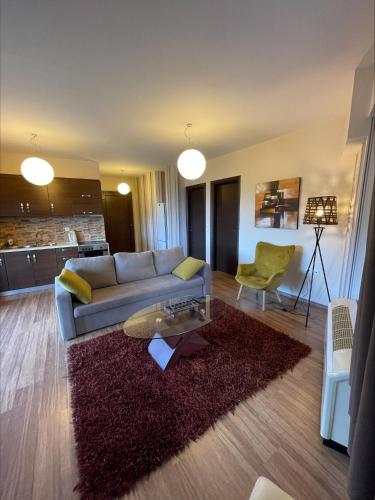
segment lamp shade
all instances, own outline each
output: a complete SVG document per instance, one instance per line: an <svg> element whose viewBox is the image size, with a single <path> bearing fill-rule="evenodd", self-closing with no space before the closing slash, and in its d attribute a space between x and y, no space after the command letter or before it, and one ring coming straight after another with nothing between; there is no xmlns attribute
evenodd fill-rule
<svg viewBox="0 0 375 500"><path fill-rule="evenodd" d="M318 197L309 197L307 201L304 217L303 224L327 225L338 225L337 216L337 207L336 196L320 196Z"/></svg>
<svg viewBox="0 0 375 500"><path fill-rule="evenodd" d="M119 193L123 195L127 195L130 191L130 187L127 183L123 182L122 182L118 184L117 189Z"/></svg>
<svg viewBox="0 0 375 500"><path fill-rule="evenodd" d="M29 157L24 160L21 164L21 172L24 178L29 182L36 185L40 185L40 186L49 184L53 180L54 176L54 169L47 161L37 157Z"/></svg>
<svg viewBox="0 0 375 500"><path fill-rule="evenodd" d="M195 149L187 149L181 153L178 159L177 164L178 169L180 173L185 179L192 180L199 178L204 172L206 168L206 160L203 154L199 151Z"/></svg>

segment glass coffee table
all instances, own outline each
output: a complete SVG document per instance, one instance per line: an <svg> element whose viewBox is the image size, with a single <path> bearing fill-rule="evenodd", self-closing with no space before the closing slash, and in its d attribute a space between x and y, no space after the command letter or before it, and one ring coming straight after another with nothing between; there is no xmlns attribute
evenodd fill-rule
<svg viewBox="0 0 375 500"><path fill-rule="evenodd" d="M189 296L171 299L151 305L133 314L123 325L124 332L127 336L140 339L150 339L148 352L162 370L175 365L181 356L187 357L209 345L209 343L194 331L220 317L220 308L213 305L213 298L209 295Z"/></svg>

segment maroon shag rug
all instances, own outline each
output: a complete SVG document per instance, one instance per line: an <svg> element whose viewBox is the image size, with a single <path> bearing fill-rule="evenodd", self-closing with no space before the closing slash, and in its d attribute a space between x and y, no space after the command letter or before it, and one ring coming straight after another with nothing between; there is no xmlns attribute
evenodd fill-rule
<svg viewBox="0 0 375 500"><path fill-rule="evenodd" d="M198 333L210 342L209 346L188 359L182 358L175 367L162 372L147 352L148 341L126 337L121 330L70 347L68 353L73 415L80 480L77 488L83 499L107 499L121 496L130 490L136 482L185 448L191 440L196 440L222 416L259 390L265 388L270 381L293 367L299 360L310 353L309 347L227 305L216 300L216 307L221 307L223 314L219 319L201 328Z"/></svg>

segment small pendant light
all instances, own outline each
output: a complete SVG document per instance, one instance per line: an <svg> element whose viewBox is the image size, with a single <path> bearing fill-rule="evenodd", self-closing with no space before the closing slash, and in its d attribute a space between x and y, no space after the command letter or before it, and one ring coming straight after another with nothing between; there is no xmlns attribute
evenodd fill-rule
<svg viewBox="0 0 375 500"><path fill-rule="evenodd" d="M202 176L206 168L206 160L203 154L199 150L188 147L190 148L181 153L177 161L178 170L182 176L186 179L190 180L194 180ZM192 127L192 123L187 123L185 129L184 134L188 141L190 147L190 137L187 133L188 129Z"/></svg>
<svg viewBox="0 0 375 500"><path fill-rule="evenodd" d="M129 185L125 182L122 182L118 184L117 189L119 193L123 195L127 195L131 190ZM124 178L124 170L122 170L122 174Z"/></svg>

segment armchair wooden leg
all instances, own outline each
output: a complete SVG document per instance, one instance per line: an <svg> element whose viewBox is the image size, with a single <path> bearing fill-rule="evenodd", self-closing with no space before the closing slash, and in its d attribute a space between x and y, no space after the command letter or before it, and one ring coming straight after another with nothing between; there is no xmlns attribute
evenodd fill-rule
<svg viewBox="0 0 375 500"><path fill-rule="evenodd" d="M243 285L241 284L237 297L237 300L240 300L240 297L243 289Z"/></svg>
<svg viewBox="0 0 375 500"><path fill-rule="evenodd" d="M262 292L262 311L265 311L266 309L266 292L264 289Z"/></svg>
<svg viewBox="0 0 375 500"><path fill-rule="evenodd" d="M278 300L279 303L282 304L282 301L279 294L277 289L274 290L274 291Z"/></svg>

